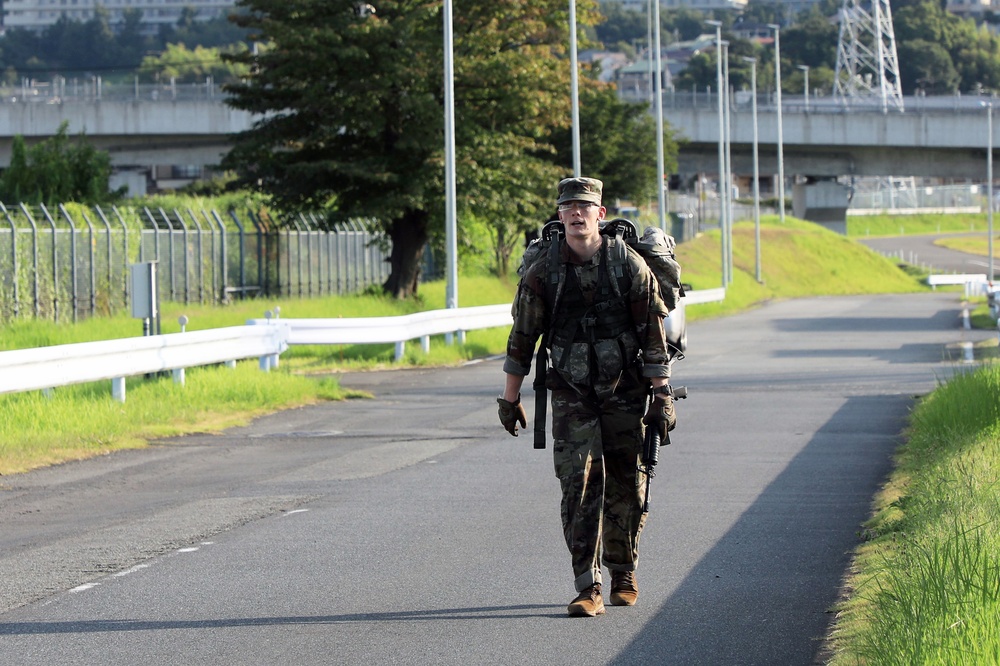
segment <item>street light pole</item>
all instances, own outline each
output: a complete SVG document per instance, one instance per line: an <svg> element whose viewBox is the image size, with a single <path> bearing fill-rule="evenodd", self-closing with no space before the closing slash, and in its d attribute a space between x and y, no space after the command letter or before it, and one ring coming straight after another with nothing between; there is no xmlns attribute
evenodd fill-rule
<svg viewBox="0 0 1000 666"><path fill-rule="evenodd" d="M775 31L775 71L777 114L777 149L778 171L778 200L780 222L785 223L785 187L783 151L782 104L780 46L780 26L776 24L768 24L769 28Z"/></svg>
<svg viewBox="0 0 1000 666"><path fill-rule="evenodd" d="M994 277L993 223L993 209L994 205L993 196L993 123L992 104L991 102L987 104L988 127L987 186L989 203L988 204L988 284L992 289Z"/></svg>
<svg viewBox="0 0 1000 666"><path fill-rule="evenodd" d="M808 113L809 111L809 73L810 67L807 65L799 65L798 69L802 70L804 74L804 100L805 112Z"/></svg>
<svg viewBox="0 0 1000 666"><path fill-rule="evenodd" d="M445 148L445 198L446 248L447 262L446 308L458 308L457 243L457 222L455 156L455 125L452 14L452 0L444 0L444 48Z"/></svg>
<svg viewBox="0 0 1000 666"><path fill-rule="evenodd" d="M716 27L717 85L717 105L719 138L718 139L718 177L719 189L718 193L719 211L719 220L721 240L722 276L722 286L726 287L728 283L728 265L726 245L726 213L723 196L726 188L725 179L725 156L724 141L725 137L723 101L722 47L721 30L721 21L709 20L705 24Z"/></svg>
<svg viewBox="0 0 1000 666"><path fill-rule="evenodd" d="M658 183L658 209L659 225L662 230L666 231L666 215L665 170L664 144L663 133L663 103L661 49L660 0L653 0L653 20L655 24L655 97L656 119L656 135Z"/></svg>
<svg viewBox="0 0 1000 666"><path fill-rule="evenodd" d="M753 204L755 231L755 277L758 283L762 282L760 227L759 165L758 138L757 96L756 69L757 59L752 57L743 57L744 61L751 64L752 115L753 133L752 153L753 157Z"/></svg>
<svg viewBox="0 0 1000 666"><path fill-rule="evenodd" d="M569 11L571 86L573 171L575 177L581 177L580 119L579 114L577 44L576 9L576 0L569 0Z"/></svg>
<svg viewBox="0 0 1000 666"><path fill-rule="evenodd" d="M729 61L729 40L722 40L723 50L724 73L723 78L725 85L724 103L725 115L725 156L726 178L726 225L725 236L727 285L733 281L733 236L732 232L734 221L733 182L733 172L731 152L731 111Z"/></svg>

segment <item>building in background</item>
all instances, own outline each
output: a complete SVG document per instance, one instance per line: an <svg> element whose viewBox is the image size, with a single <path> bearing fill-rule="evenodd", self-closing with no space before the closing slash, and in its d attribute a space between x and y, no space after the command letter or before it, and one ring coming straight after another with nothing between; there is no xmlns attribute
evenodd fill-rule
<svg viewBox="0 0 1000 666"><path fill-rule="evenodd" d="M176 25L185 10L195 11L197 20L206 20L226 16L233 8L235 0L185 0L181 2L172 0L2 0L2 24L4 29L22 28L36 31L40 31L54 24L63 16L72 21L85 22L93 18L97 9L101 8L108 13L109 23L113 26L124 22L124 13L128 10L142 11L142 25L153 32L161 25Z"/></svg>

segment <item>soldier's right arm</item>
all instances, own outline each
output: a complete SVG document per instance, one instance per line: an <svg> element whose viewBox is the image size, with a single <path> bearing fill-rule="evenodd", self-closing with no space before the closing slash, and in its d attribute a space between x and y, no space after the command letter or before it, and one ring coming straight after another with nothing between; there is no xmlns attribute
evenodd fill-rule
<svg viewBox="0 0 1000 666"><path fill-rule="evenodd" d="M507 353L503 369L506 373L523 376L529 375L536 344L546 329L548 320L545 301L542 295L540 281L534 271L530 271L519 284L512 308L513 323L507 345Z"/></svg>

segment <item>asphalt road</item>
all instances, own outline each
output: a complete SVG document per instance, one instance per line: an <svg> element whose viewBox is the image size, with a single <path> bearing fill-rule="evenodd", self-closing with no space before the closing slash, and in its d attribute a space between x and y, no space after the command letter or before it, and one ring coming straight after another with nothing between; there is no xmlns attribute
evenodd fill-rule
<svg viewBox="0 0 1000 666"><path fill-rule="evenodd" d="M0 664L709 664L811 664L817 660L859 528L886 473L914 398L963 365L948 359L948 344L996 334L962 330L957 295L940 292L900 296L817 298L776 303L741 315L691 324L689 357L675 365L675 383L689 386L671 446L663 451L652 488L652 508L641 548L639 605L595 618L566 618L565 606L573 596L571 569L559 526L559 494L549 452L532 450L530 437L510 438L496 422L496 396L503 380L498 359L450 369L348 374L342 383L374 391L376 399L327 404L275 414L217 436L192 436L166 440L147 450L125 452L0 480Z"/></svg>
<svg viewBox="0 0 1000 666"><path fill-rule="evenodd" d="M987 256L977 256L935 245L935 241L940 238L970 236L985 237L983 232L902 236L881 238L857 238L859 242L881 253L896 256L911 264L930 266L934 272L964 274L987 274L989 269L989 261ZM994 275L1000 267L1000 262L994 261Z"/></svg>

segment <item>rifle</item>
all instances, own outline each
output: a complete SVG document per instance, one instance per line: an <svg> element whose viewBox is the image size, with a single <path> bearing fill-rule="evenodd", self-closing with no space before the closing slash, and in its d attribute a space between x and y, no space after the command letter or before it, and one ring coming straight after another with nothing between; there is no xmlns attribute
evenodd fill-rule
<svg viewBox="0 0 1000 666"><path fill-rule="evenodd" d="M662 442L658 427L647 426L640 461L639 469L646 477L646 482L643 513L648 513L649 506L650 481L655 475L655 467L658 461L658 451L661 445L670 445L669 431L666 435L666 441ZM683 386L670 387L670 397L675 400L687 398L687 389ZM649 400L657 399L650 393Z"/></svg>

